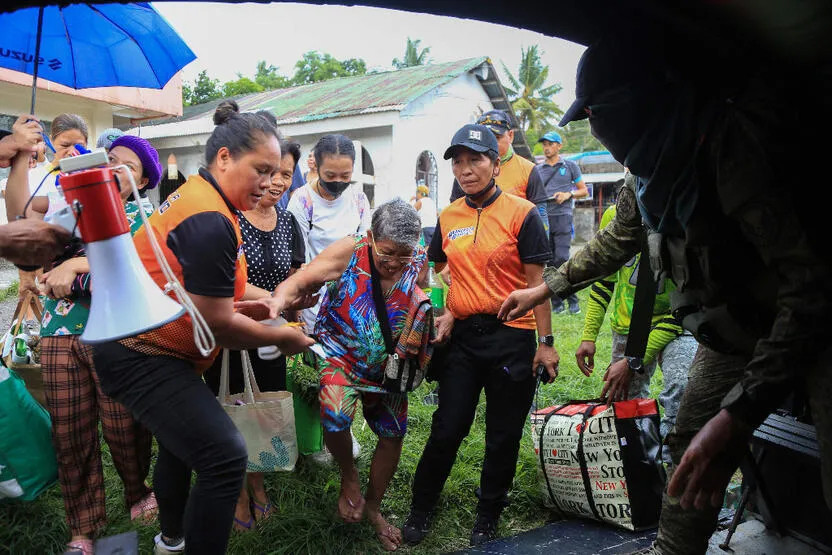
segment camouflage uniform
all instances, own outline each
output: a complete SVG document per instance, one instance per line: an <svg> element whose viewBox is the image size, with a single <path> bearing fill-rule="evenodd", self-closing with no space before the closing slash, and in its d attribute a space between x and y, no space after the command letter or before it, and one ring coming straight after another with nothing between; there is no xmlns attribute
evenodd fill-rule
<svg viewBox="0 0 832 555"><path fill-rule="evenodd" d="M651 250L651 264L668 270L681 294L673 303L689 310L679 317L701 343L691 371L674 430L667 439L675 468L695 433L723 407L742 425L754 430L794 388L804 388L810 403L821 451L826 504L832 507L832 379L832 331L832 274L829 263L828 234L812 232L823 227L821 213L808 202L797 213L794 195L782 194L789 179L784 162L782 132L769 117L777 104L763 85L749 88L723 111L696 168L703 173L697 208L682 238L665 238L661 251ZM544 280L555 295L564 297L612 273L639 251L643 229L632 176L628 177L619 193L616 218L562 267L545 269ZM717 521L718 509L685 510L665 493L656 548L666 554L704 553ZM675 253L668 264L668 250ZM781 122L791 116L783 112Z"/></svg>

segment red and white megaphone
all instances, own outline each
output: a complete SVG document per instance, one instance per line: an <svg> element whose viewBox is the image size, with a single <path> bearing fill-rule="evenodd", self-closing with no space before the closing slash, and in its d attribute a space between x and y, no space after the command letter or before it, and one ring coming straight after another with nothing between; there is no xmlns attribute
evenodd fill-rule
<svg viewBox="0 0 832 555"><path fill-rule="evenodd" d="M149 275L139 258L132 240L118 185L111 168L97 167L108 162L100 151L88 154L62 160L59 181L63 193L75 216L82 240L86 243L86 253L89 263L93 289L90 314L80 341L92 344L117 340L155 329L182 316L185 309L165 294Z"/></svg>

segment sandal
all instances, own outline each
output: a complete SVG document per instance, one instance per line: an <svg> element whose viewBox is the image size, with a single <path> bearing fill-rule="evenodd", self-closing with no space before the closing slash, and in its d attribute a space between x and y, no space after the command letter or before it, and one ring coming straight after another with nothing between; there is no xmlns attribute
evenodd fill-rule
<svg viewBox="0 0 832 555"><path fill-rule="evenodd" d="M158 506L154 493L152 492L130 507L130 515L131 521L137 521L145 525L152 523L156 518L158 511Z"/></svg>
<svg viewBox="0 0 832 555"><path fill-rule="evenodd" d="M235 517L234 518L234 524L240 528L235 528L235 532L243 533L251 530L251 529L255 523L255 519L251 516L248 521L243 521Z"/></svg>
<svg viewBox="0 0 832 555"><path fill-rule="evenodd" d="M250 500L252 511L253 516L255 521L258 522L265 520L271 516L272 505L270 501L266 502L265 505L260 505L252 496ZM262 516L258 517L256 516L256 512L260 512Z"/></svg>
<svg viewBox="0 0 832 555"><path fill-rule="evenodd" d="M67 545L66 553L79 553L82 555L94 555L94 543L92 539L79 539L77 540L70 541Z"/></svg>

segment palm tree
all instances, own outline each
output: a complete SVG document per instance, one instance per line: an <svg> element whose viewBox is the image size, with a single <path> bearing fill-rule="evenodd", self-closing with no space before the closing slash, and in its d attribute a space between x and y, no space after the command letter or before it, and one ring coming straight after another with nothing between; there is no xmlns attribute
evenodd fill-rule
<svg viewBox="0 0 832 555"><path fill-rule="evenodd" d="M429 61L428 55L430 51L430 46L419 50L421 39L412 40L408 36L406 47L405 54L402 60L395 58L392 60L392 64L396 69L400 69L427 64Z"/></svg>
<svg viewBox="0 0 832 555"><path fill-rule="evenodd" d="M515 78L503 62L502 66L511 87L505 87L513 108L519 119L519 123L524 131L532 130L535 134L541 134L545 129L555 124L555 119L564 113L550 98L562 89L560 84L545 86L548 77L549 67L542 64L536 44L525 49L521 49L521 63Z"/></svg>

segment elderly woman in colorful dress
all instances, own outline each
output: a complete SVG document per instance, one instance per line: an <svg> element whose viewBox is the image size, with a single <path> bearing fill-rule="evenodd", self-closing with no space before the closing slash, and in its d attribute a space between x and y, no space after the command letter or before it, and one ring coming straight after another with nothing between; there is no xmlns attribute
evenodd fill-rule
<svg viewBox="0 0 832 555"><path fill-rule="evenodd" d="M335 242L301 270L279 285L273 298L263 302L270 303L274 312L296 305L328 283L314 329L318 340L326 355L321 370L320 392L321 416L327 446L339 467L342 478L337 512L345 522L360 522L366 514L384 549L394 550L401 544L401 533L380 514L381 500L397 466L407 425L407 395L386 390L382 382L387 356L380 323L373 298L373 273L378 279L394 344L398 341L406 322L409 327L428 333L431 313L417 310L427 299L419 286L426 278L425 250L418 245L421 232L420 220L416 211L406 201L395 199L378 206L373 215L370 230L365 234L356 234ZM362 495L358 472L353 460L350 429L360 399L364 418L379 440L373 457L367 491ZM414 319L413 315L418 313L424 317Z"/></svg>

